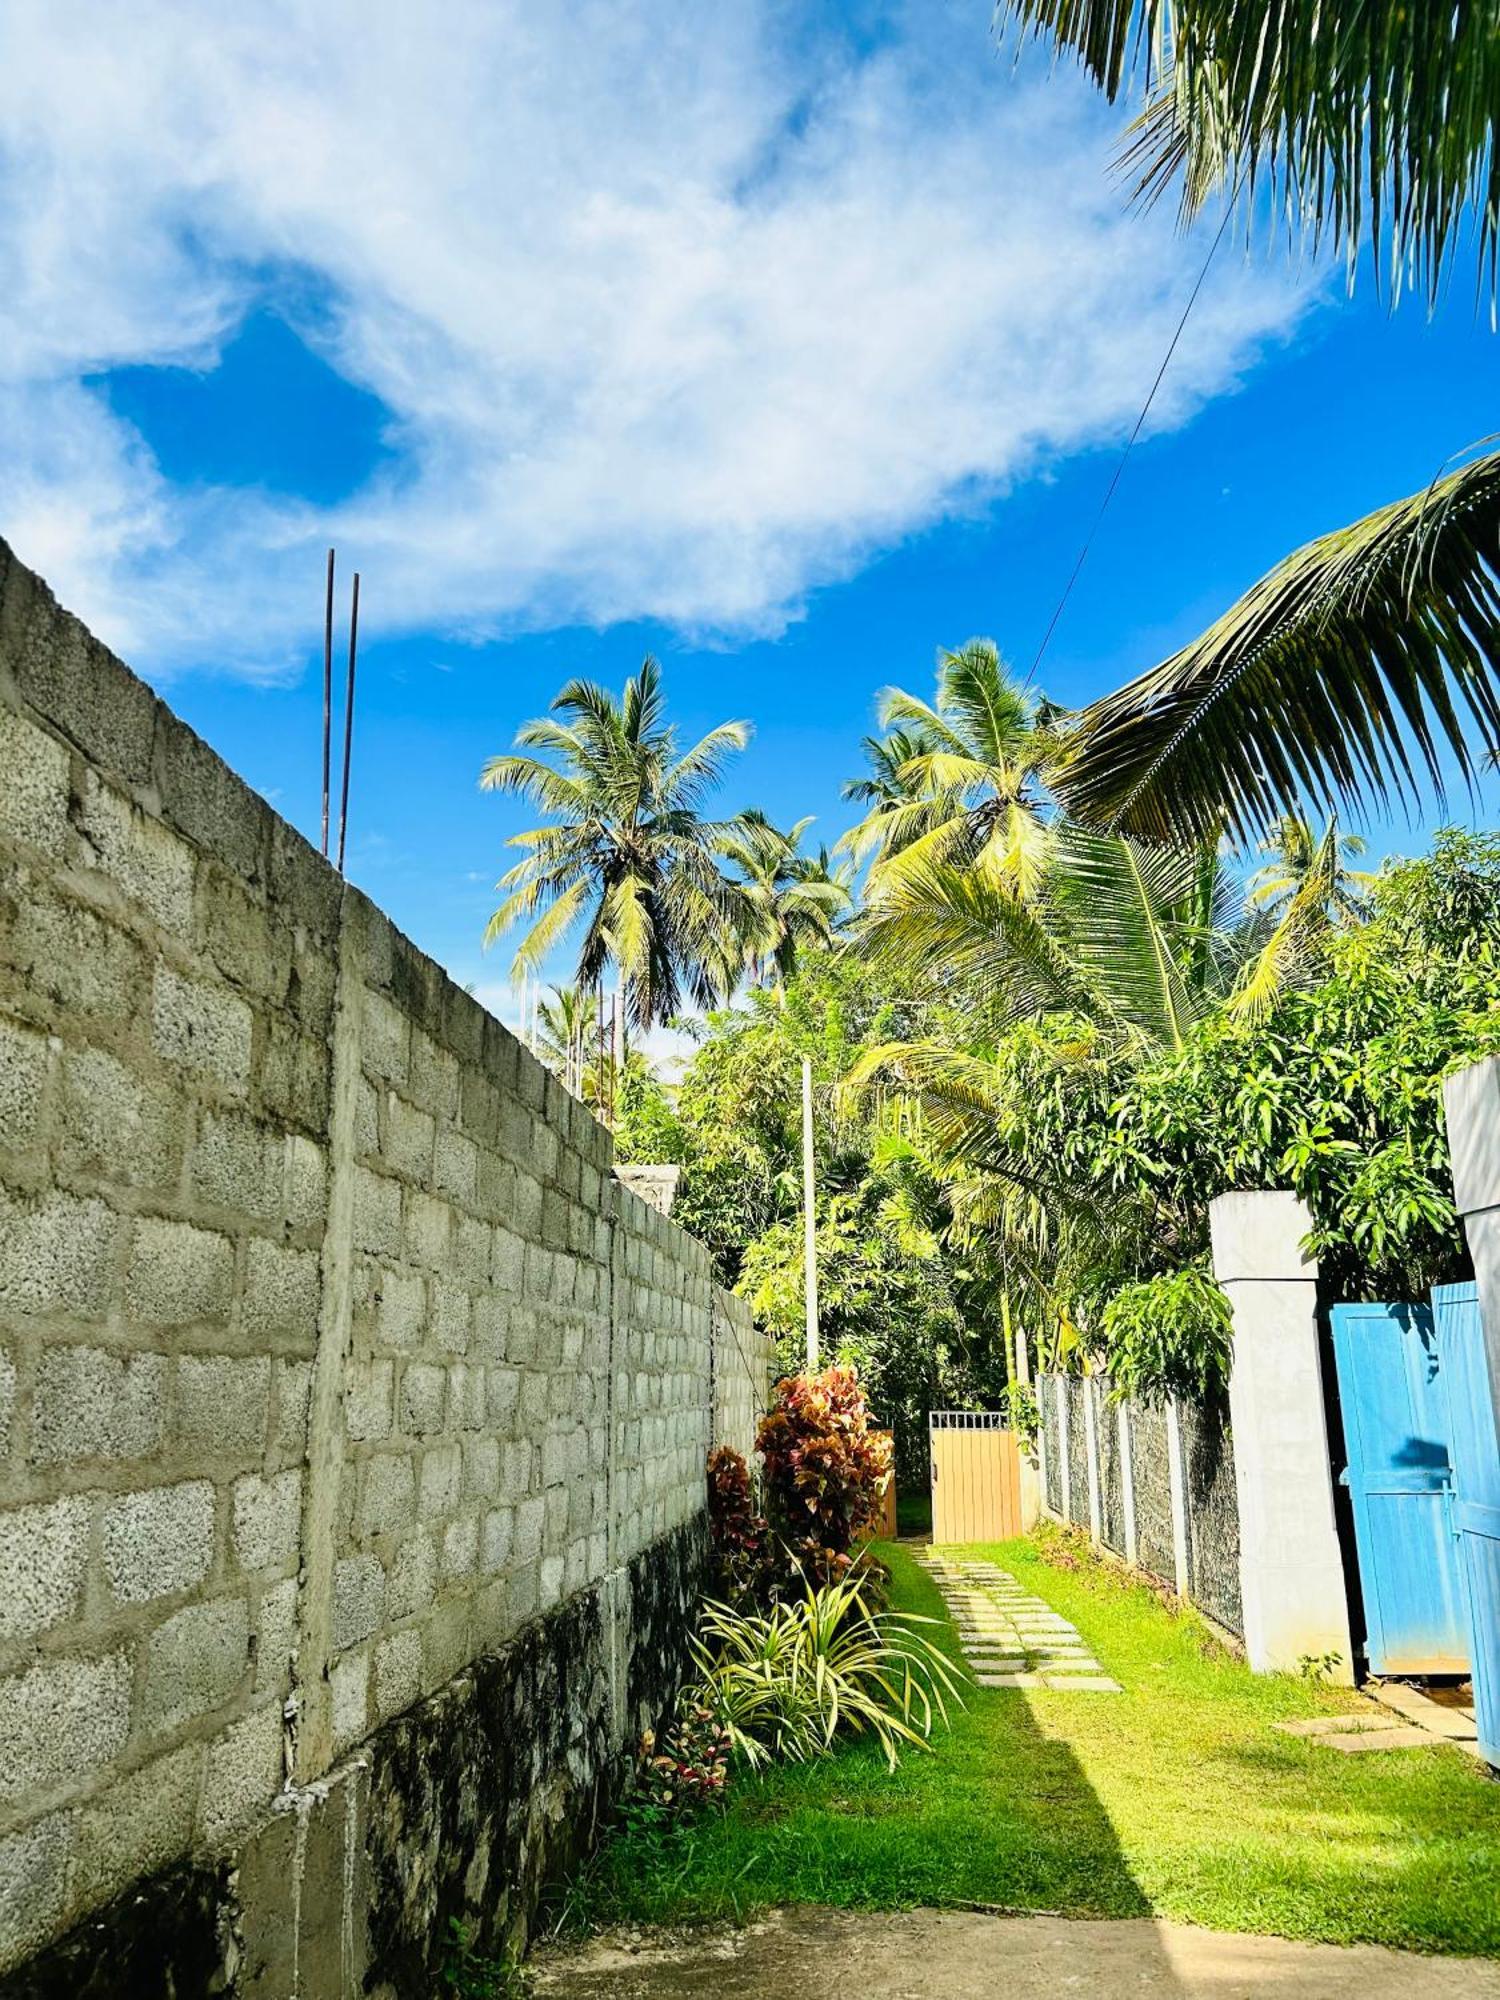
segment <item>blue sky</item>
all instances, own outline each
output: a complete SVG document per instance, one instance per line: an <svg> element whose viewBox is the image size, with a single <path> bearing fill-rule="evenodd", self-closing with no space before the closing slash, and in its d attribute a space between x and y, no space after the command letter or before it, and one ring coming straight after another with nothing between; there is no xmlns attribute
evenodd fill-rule
<svg viewBox="0 0 1500 2000"><path fill-rule="evenodd" d="M882 684L929 689L936 646L986 632L1028 666L1205 251L1164 215L1131 213L1107 167L1118 122L1077 80L995 60L986 6L859 5L808 28L797 10L749 5L722 25L673 0L573 10L459 4L443 51L410 41L394 8L298 29L271 65L253 5L230 27L154 2L78 56L63 7L16 10L30 89L0 86L0 334L0 530L282 813L316 836L322 549L364 574L350 871L433 955L497 1000L505 963L477 946L517 809L476 792L478 767L575 672L618 684L652 650L685 733L745 715L757 732L725 795L786 820L811 812L830 840L849 820L838 795ZM1041 671L1051 695L1078 702L1155 662L1296 543L1414 488L1496 424L1497 348L1463 265L1434 318L1409 299L1391 316L1368 285L1228 238ZM1421 840L1402 826L1374 828L1375 849Z"/></svg>

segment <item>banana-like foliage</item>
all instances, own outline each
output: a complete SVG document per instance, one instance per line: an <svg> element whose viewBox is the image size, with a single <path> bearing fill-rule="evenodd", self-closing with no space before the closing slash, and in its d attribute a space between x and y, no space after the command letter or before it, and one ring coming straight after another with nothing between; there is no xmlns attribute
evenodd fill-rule
<svg viewBox="0 0 1500 2000"><path fill-rule="evenodd" d="M1303 547L1262 578L1205 633L1155 668L1073 716L1073 753L1052 781L1071 817L1114 832L1155 842L1213 842L1226 832L1246 843L1311 797L1331 814L1390 795L1420 796L1422 775L1441 796L1444 749L1467 778L1483 752L1500 743L1500 452L1491 451L1434 482L1431 487Z"/></svg>
<svg viewBox="0 0 1500 2000"><path fill-rule="evenodd" d="M1185 211L1192 215L1216 190L1229 189L1251 206L1259 194L1312 235L1343 246L1351 262L1368 240L1393 293L1408 281L1435 299L1461 228L1472 222L1488 286L1494 291L1500 216L1500 12L1491 0L1265 0L1253 7L1242 0L997 0L995 20L1074 54L1113 101L1144 76L1151 94L1127 157L1147 195L1179 181Z"/></svg>
<svg viewBox="0 0 1500 2000"><path fill-rule="evenodd" d="M963 993L994 1028L1048 1013L1075 1013L1152 1046L1178 1047L1193 1024L1227 990L1234 888L1213 851L1159 847L1059 820L1049 830L1051 851L1045 876L1026 898L976 868L931 861L904 870L869 903L858 930L863 949L904 981Z"/></svg>

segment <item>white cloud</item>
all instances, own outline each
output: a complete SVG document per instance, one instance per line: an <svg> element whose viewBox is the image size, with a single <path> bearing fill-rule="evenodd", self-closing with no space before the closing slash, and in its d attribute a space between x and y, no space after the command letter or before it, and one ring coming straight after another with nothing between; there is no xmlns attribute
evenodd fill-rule
<svg viewBox="0 0 1500 2000"><path fill-rule="evenodd" d="M316 617L319 553L330 539L365 573L371 618L463 638L548 622L658 616L701 631L774 630L810 590L934 519L978 505L1024 471L1127 428L1165 347L1203 248L1175 237L1169 214L1130 214L1108 166L1119 120L1067 75L1015 76L989 49L986 5L866 7L860 45L823 13L760 0L707 8L698 0L451 0L440 16L385 0L307 8L256 0L223 11L153 0L104 11L81 0L9 0L0 95L0 529L103 634L156 670L190 662L272 672L297 655ZM393 458L362 492L330 509L226 490L176 489L83 376L130 361L208 365L240 320L288 266L312 274L333 305L307 338L390 409ZM1173 424L1234 381L1297 318L1305 293L1228 253L1195 313L1157 408Z"/></svg>

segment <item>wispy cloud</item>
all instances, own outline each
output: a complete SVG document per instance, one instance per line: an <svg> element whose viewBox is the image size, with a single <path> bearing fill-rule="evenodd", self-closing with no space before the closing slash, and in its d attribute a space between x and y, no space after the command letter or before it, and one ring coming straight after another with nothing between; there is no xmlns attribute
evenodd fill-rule
<svg viewBox="0 0 1500 2000"><path fill-rule="evenodd" d="M158 671L187 663L274 673L300 654L316 611L318 552L331 538L365 571L371 620L461 640L543 623L655 616L700 631L774 630L811 590L934 519L981 504L1021 473L1127 426L1164 348L1203 248L1176 238L1168 214L1130 215L1107 168L1117 123L1076 79L1011 74L987 46L984 7L864 6L862 40L768 0L705 8L699 0L450 0L440 23L392 0L296 9L261 0L220 11L156 0L104 11L76 0L10 0L0 95L0 528L107 637ZM325 509L243 490L175 486L85 377L127 362L203 365L292 269L328 304L302 331L334 367L384 401L392 451L369 486ZM1299 315L1306 293L1229 258L1200 303L1157 408L1172 425L1236 379Z"/></svg>

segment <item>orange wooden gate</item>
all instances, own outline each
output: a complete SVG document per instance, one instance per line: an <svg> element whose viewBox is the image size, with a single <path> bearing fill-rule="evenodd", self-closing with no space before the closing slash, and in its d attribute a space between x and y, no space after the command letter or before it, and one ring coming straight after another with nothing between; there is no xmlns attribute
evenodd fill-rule
<svg viewBox="0 0 1500 2000"><path fill-rule="evenodd" d="M991 1412L933 1411L929 1417L932 1508L932 1540L936 1543L988 1542L1007 1539L1022 1533L1019 1453L1016 1438L999 1414Z"/></svg>

